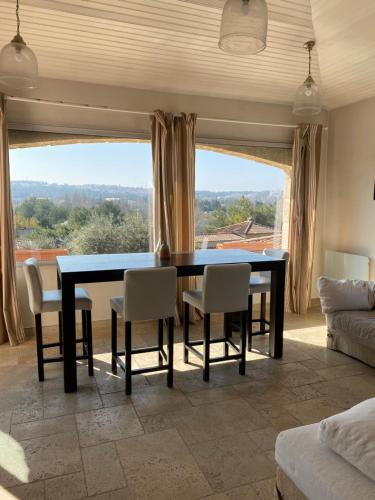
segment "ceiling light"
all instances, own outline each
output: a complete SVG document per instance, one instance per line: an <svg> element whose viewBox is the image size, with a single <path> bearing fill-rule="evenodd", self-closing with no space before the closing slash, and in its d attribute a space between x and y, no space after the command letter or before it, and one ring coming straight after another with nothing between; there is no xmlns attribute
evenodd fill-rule
<svg viewBox="0 0 375 500"><path fill-rule="evenodd" d="M266 48L266 43L268 20L268 12L267 5L265 0L227 0L222 13L219 44L219 48L228 53L236 55L256 54Z"/></svg>
<svg viewBox="0 0 375 500"><path fill-rule="evenodd" d="M311 74L311 51L315 45L315 41L307 41L304 45L309 54L309 70L307 78L301 86L297 90L297 91L293 108L293 113L296 115L316 115L320 113L322 109L322 107L318 85L315 82Z"/></svg>
<svg viewBox="0 0 375 500"><path fill-rule="evenodd" d="M31 49L27 46L20 33L19 4L19 0L16 0L16 8L17 32L11 42L4 46L0 53L0 82L9 88L19 90L32 89L37 86L38 70L38 66L36 57Z"/></svg>

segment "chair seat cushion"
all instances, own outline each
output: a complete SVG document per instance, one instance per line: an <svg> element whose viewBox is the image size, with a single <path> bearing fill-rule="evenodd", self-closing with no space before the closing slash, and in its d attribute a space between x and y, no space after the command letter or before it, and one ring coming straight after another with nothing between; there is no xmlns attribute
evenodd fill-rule
<svg viewBox="0 0 375 500"><path fill-rule="evenodd" d="M249 284L249 292L252 296L252 294L261 293L265 293L270 291L271 284L271 280L270 277L262 276L251 276Z"/></svg>
<svg viewBox="0 0 375 500"><path fill-rule="evenodd" d="M62 295L61 290L50 290L46 291L43 291L42 302L42 312L57 312L62 310ZM86 289L82 288L75 288L75 310L92 310L92 301Z"/></svg>
<svg viewBox="0 0 375 500"><path fill-rule="evenodd" d="M187 291L183 292L183 301L188 303L194 307L201 310L203 309L202 298L202 290L195 290L191 291Z"/></svg>
<svg viewBox="0 0 375 500"><path fill-rule="evenodd" d="M124 308L124 297L118 296L120 297L112 297L110 301L110 305L112 310L113 310L118 314L122 316L123 316Z"/></svg>

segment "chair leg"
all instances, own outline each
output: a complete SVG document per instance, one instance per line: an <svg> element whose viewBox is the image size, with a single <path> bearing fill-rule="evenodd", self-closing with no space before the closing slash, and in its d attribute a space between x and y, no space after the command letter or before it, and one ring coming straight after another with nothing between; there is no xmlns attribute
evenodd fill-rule
<svg viewBox="0 0 375 500"><path fill-rule="evenodd" d="M248 310L247 314L248 332L248 351L251 352L252 346L252 328L253 308L253 298L252 294L249 294L248 299Z"/></svg>
<svg viewBox="0 0 375 500"><path fill-rule="evenodd" d="M159 350L158 355L158 362L159 366L162 366L163 362L163 358L161 352L160 352L163 348L163 330L164 324L163 326L164 321L163 319L159 319L158 324L158 346Z"/></svg>
<svg viewBox="0 0 375 500"><path fill-rule="evenodd" d="M210 314L204 313L204 324L203 355L203 380L207 382L209 381L209 373L210 351Z"/></svg>
<svg viewBox="0 0 375 500"><path fill-rule="evenodd" d="M168 318L168 363L167 382L167 386L170 388L174 387L173 386L173 362L174 340L174 319L175 318L172 317Z"/></svg>
<svg viewBox="0 0 375 500"><path fill-rule="evenodd" d="M111 335L112 355L112 359L111 363L112 367L112 373L115 374L117 373L117 364L116 360L117 356L117 315L116 311L112 309L111 330Z"/></svg>
<svg viewBox="0 0 375 500"><path fill-rule="evenodd" d="M37 351L38 373L39 381L44 381L44 373L43 350L43 344L42 329L42 325L41 314L36 314L35 317L36 342Z"/></svg>
<svg viewBox="0 0 375 500"><path fill-rule="evenodd" d="M267 294L262 292L261 297L260 317L261 318L260 325L260 331L264 334L265 334L266 326L265 319L266 321L266 304Z"/></svg>
<svg viewBox="0 0 375 500"><path fill-rule="evenodd" d="M246 365L246 329L247 317L246 319L247 312L243 310L240 314L241 329L240 336L240 351L241 357L239 367L239 374L241 375L245 375Z"/></svg>
<svg viewBox="0 0 375 500"><path fill-rule="evenodd" d="M127 395L130 395L132 390L132 383L131 379L132 375L131 373L132 369L131 362L131 351L132 347L131 336L131 322L126 320L125 325L125 391Z"/></svg>
<svg viewBox="0 0 375 500"><path fill-rule="evenodd" d="M62 322L62 313L63 312L59 311L58 315L58 319L59 337L59 353L62 354L63 354L63 341Z"/></svg>
<svg viewBox="0 0 375 500"><path fill-rule="evenodd" d="M87 356L88 354L87 344L88 340L87 335L87 320L86 311L84 310L81 311L82 325L82 340L83 338L82 347L82 352L84 356Z"/></svg>
<svg viewBox="0 0 375 500"><path fill-rule="evenodd" d="M224 313L224 337L226 340L232 337L232 332L231 317L230 313ZM227 343L228 342L224 342L224 356L228 356L229 354L229 347Z"/></svg>
<svg viewBox="0 0 375 500"><path fill-rule="evenodd" d="M188 350L186 346L189 344L189 317L190 307L188 303L184 301L183 314L183 321L184 341L184 362L188 364Z"/></svg>
<svg viewBox="0 0 375 500"><path fill-rule="evenodd" d="M93 376L94 374L93 363L93 353L92 332L92 324L91 311L86 309L85 314L86 335L87 341L87 350L88 362L89 376Z"/></svg>

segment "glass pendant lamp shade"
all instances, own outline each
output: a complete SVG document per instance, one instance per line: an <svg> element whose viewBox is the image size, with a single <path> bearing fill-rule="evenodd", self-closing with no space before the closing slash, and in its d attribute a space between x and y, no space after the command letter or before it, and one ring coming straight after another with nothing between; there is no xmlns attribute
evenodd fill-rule
<svg viewBox="0 0 375 500"><path fill-rule="evenodd" d="M27 46L20 33L19 0L16 0L16 10L17 32L11 42L4 46L0 52L0 83L11 89L20 90L31 89L37 87L38 71L38 66L36 57L31 49Z"/></svg>
<svg viewBox="0 0 375 500"><path fill-rule="evenodd" d="M297 90L293 110L294 115L315 115L320 113L322 109L321 101L319 92L319 88L311 76L309 76L301 86Z"/></svg>
<svg viewBox="0 0 375 500"><path fill-rule="evenodd" d="M311 75L311 51L315 45L315 41L310 41L305 43L304 47L309 51L309 71L308 76L302 85L297 89L293 109L293 113L296 115L308 115L310 116L319 114L322 110L321 98L318 86Z"/></svg>
<svg viewBox="0 0 375 500"><path fill-rule="evenodd" d="M228 53L238 55L255 54L262 51L266 48L266 42L268 22L268 12L267 5L265 0L227 0L223 10L222 15L219 44L219 48Z"/></svg>
<svg viewBox="0 0 375 500"><path fill-rule="evenodd" d="M11 42L3 47L0 53L0 82L10 88L13 88L18 90L35 88L37 86L38 70L37 60L33 52L25 43L20 36L16 36Z"/></svg>

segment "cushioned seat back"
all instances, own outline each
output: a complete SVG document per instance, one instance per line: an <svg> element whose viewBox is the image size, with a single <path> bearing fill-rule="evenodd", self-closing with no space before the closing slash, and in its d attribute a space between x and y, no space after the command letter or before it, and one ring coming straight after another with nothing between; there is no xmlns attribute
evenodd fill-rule
<svg viewBox="0 0 375 500"><path fill-rule="evenodd" d="M29 306L33 314L40 314L42 309L43 293L43 285L42 278L39 267L37 259L33 258L29 258L23 262L23 268L28 292Z"/></svg>
<svg viewBox="0 0 375 500"><path fill-rule="evenodd" d="M263 254L277 259L281 259L286 261L286 267L287 267L289 259L289 254L286 250L282 249L279 249L269 248L263 250ZM268 271L263 271L259 274L262 276L270 278L270 274L272 274Z"/></svg>
<svg viewBox="0 0 375 500"><path fill-rule="evenodd" d="M124 291L125 295L124 308L124 317L126 321L143 320L152 320L173 317L175 313L177 286L177 271L175 267L168 267L164 268L136 269L126 271L124 277Z"/></svg>
<svg viewBox="0 0 375 500"><path fill-rule="evenodd" d="M209 265L205 266L203 280L202 295L203 311L206 313L221 312L234 312L247 310L248 304L248 290L251 268L251 264L229 264L225 265Z"/></svg>

